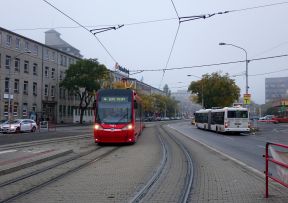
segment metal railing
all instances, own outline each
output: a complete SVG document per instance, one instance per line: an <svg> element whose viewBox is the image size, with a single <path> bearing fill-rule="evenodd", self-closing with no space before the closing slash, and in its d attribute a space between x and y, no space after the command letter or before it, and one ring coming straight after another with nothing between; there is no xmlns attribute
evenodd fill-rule
<svg viewBox="0 0 288 203"><path fill-rule="evenodd" d="M266 144L265 153L264 158L265 156L265 165L266 169L265 172L266 184L266 188L265 197L268 198L269 196L269 178L282 185L288 188L288 163L282 159L281 160L278 156L278 160L274 157L269 155L269 146L276 146L280 148L283 148L288 150L288 146L283 144L271 143L267 142ZM276 170L281 171L281 173L280 173L283 179L283 180L275 176L272 175L274 174L269 173L269 162L271 162L275 164L276 166ZM286 156L288 156L288 151L286 152L280 152ZM274 151L277 153L275 149ZM282 169L284 170L280 170L280 168Z"/></svg>

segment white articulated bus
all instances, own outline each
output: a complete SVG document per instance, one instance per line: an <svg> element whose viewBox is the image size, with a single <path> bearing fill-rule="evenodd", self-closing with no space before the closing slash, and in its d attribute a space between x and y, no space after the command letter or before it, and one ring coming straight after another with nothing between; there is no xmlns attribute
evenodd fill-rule
<svg viewBox="0 0 288 203"><path fill-rule="evenodd" d="M209 130L217 132L221 132L225 133L226 132L237 133L248 132L250 131L249 114L247 108L239 107L223 107L225 108L217 109L212 109L200 110L195 112L195 122L197 127L203 129Z"/></svg>

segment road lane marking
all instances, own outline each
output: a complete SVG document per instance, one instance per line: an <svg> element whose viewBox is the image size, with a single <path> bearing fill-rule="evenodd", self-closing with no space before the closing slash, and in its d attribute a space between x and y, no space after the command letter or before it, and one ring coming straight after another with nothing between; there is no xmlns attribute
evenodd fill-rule
<svg viewBox="0 0 288 203"><path fill-rule="evenodd" d="M0 155L1 154L9 153L14 152L18 150L7 150L5 151L0 151Z"/></svg>
<svg viewBox="0 0 288 203"><path fill-rule="evenodd" d="M262 148L266 148L266 147L261 145L257 145L257 147Z"/></svg>

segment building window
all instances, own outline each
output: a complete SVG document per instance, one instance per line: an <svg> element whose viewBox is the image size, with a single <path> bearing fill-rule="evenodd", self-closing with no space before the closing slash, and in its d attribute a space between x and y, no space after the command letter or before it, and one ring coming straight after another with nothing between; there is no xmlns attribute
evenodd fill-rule
<svg viewBox="0 0 288 203"><path fill-rule="evenodd" d="M36 44L34 44L33 51L34 55L38 55L38 45Z"/></svg>
<svg viewBox="0 0 288 203"><path fill-rule="evenodd" d="M25 51L29 51L29 42L27 41L25 41Z"/></svg>
<svg viewBox="0 0 288 203"><path fill-rule="evenodd" d="M24 117L28 116L28 112L27 114L28 110L28 104L27 103L23 103L22 110L22 116Z"/></svg>
<svg viewBox="0 0 288 203"><path fill-rule="evenodd" d="M14 84L14 93L19 93L19 79L15 79Z"/></svg>
<svg viewBox="0 0 288 203"><path fill-rule="evenodd" d="M8 116L8 102L5 102L4 105L4 116Z"/></svg>
<svg viewBox="0 0 288 203"><path fill-rule="evenodd" d="M59 105L59 112L61 118L63 116L62 111L62 105Z"/></svg>
<svg viewBox="0 0 288 203"><path fill-rule="evenodd" d="M54 79L55 77L55 68L52 68L51 73L51 78Z"/></svg>
<svg viewBox="0 0 288 203"><path fill-rule="evenodd" d="M14 102L13 105L13 116L17 117L18 116L18 112L19 108L18 106L20 105L16 102Z"/></svg>
<svg viewBox="0 0 288 203"><path fill-rule="evenodd" d="M6 46L11 47L12 41L12 36L11 35L7 35L6 38Z"/></svg>
<svg viewBox="0 0 288 203"><path fill-rule="evenodd" d="M63 112L63 116L66 116L66 106L63 105L62 107L63 109L62 108Z"/></svg>
<svg viewBox="0 0 288 203"><path fill-rule="evenodd" d="M55 52L53 51L51 57L53 62L54 60L55 62Z"/></svg>
<svg viewBox="0 0 288 203"><path fill-rule="evenodd" d="M32 110L33 112L37 112L37 104L34 103L32 106Z"/></svg>
<svg viewBox="0 0 288 203"><path fill-rule="evenodd" d="M44 92L44 96L48 96L48 85L45 85Z"/></svg>
<svg viewBox="0 0 288 203"><path fill-rule="evenodd" d="M67 58L68 57L64 56L64 64L63 64L66 68L67 66Z"/></svg>
<svg viewBox="0 0 288 203"><path fill-rule="evenodd" d="M24 61L24 73L29 73L29 61Z"/></svg>
<svg viewBox="0 0 288 203"><path fill-rule="evenodd" d="M21 47L21 42L19 38L16 38L16 46L15 44L16 48L16 49L20 49Z"/></svg>
<svg viewBox="0 0 288 203"><path fill-rule="evenodd" d="M71 106L67 106L67 115L70 116L71 115L70 112Z"/></svg>
<svg viewBox="0 0 288 203"><path fill-rule="evenodd" d="M45 77L47 77L48 79L49 75L49 67L45 67L45 72L44 73Z"/></svg>
<svg viewBox="0 0 288 203"><path fill-rule="evenodd" d="M47 49L45 49L44 56L45 59L49 59L49 50Z"/></svg>
<svg viewBox="0 0 288 203"><path fill-rule="evenodd" d="M11 56L6 55L5 65L6 69L10 69L11 61Z"/></svg>
<svg viewBox="0 0 288 203"><path fill-rule="evenodd" d="M35 82L33 82L33 95L36 96L37 96L37 83Z"/></svg>
<svg viewBox="0 0 288 203"><path fill-rule="evenodd" d="M15 62L14 67L15 65L15 71L18 72L20 71L20 59L19 58L15 58L14 64Z"/></svg>
<svg viewBox="0 0 288 203"><path fill-rule="evenodd" d="M5 83L4 87L5 85L4 89L5 93L9 93L9 78L5 78Z"/></svg>
<svg viewBox="0 0 288 203"><path fill-rule="evenodd" d="M23 91L23 95L24 94L28 95L28 81L24 81Z"/></svg>
<svg viewBox="0 0 288 203"><path fill-rule="evenodd" d="M60 65L62 65L63 67L64 61L64 56L62 55L60 55Z"/></svg>
<svg viewBox="0 0 288 203"><path fill-rule="evenodd" d="M74 59L73 58L69 58L69 65L68 63L69 66L74 63Z"/></svg>
<svg viewBox="0 0 288 203"><path fill-rule="evenodd" d="M55 97L55 86L51 86L51 97Z"/></svg>
<svg viewBox="0 0 288 203"><path fill-rule="evenodd" d="M65 89L64 88L60 88L60 96L59 94L60 98L61 99L65 99Z"/></svg>
<svg viewBox="0 0 288 203"><path fill-rule="evenodd" d="M38 75L38 64L34 63L33 66L33 75Z"/></svg>
<svg viewBox="0 0 288 203"><path fill-rule="evenodd" d="M64 71L60 71L60 80L63 80L64 78Z"/></svg>

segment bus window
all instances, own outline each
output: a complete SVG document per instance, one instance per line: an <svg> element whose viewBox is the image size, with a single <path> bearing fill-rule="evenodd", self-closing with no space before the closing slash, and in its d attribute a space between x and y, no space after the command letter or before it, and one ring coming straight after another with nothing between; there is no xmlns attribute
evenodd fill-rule
<svg viewBox="0 0 288 203"><path fill-rule="evenodd" d="M248 111L228 111L228 118L248 118Z"/></svg>

